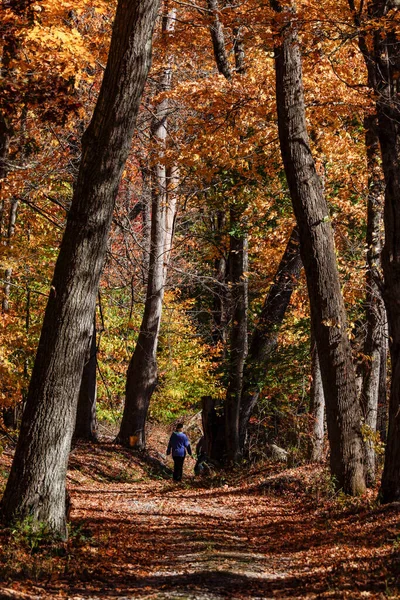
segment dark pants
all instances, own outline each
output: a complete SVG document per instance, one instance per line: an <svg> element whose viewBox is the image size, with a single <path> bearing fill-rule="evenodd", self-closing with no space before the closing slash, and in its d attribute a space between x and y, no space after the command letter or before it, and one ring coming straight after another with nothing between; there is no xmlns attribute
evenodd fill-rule
<svg viewBox="0 0 400 600"><path fill-rule="evenodd" d="M176 481L181 481L182 477L183 469L183 465L185 457L181 457L177 456L173 457L174 465L173 480Z"/></svg>

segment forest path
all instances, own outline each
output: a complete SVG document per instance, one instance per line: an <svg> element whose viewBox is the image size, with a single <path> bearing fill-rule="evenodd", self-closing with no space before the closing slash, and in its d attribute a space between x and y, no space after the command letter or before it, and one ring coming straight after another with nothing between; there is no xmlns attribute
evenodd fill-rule
<svg viewBox="0 0 400 600"><path fill-rule="evenodd" d="M20 554L20 546L12 554L12 542L4 554L18 576L0 589L0 598L32 599L67 598L78 600L178 599L185 600L256 599L379 598L399 598L400 567L399 550L400 530L398 508L389 509L360 503L338 506L320 498L325 481L322 471L309 466L279 472L270 464L255 472L206 481L191 477L193 463L186 461L184 483L174 485L166 468L153 457L139 457L110 444L79 446L72 452L68 477L68 486L72 501L70 538L60 554L51 553L45 545L24 558ZM15 565L16 556L25 565Z"/></svg>
<svg viewBox="0 0 400 600"><path fill-rule="evenodd" d="M142 596L146 598L176 598L213 600L227 597L248 598L265 597L265 582L278 583L287 577L286 566L287 558L280 556L270 556L258 548L261 539L256 530L261 514L268 523L279 520L281 527L292 514L286 514L284 503L273 504L263 495L255 505L249 494L249 489L215 483L216 487L209 489L191 475L193 464L188 458L185 465L185 481L177 485L169 479L139 479L132 483L110 484L99 489L74 484L74 476L70 476L73 507L72 517L79 531L85 531L86 522L90 522L91 534L101 545L101 554L105 552L111 561L106 568L110 572L111 586L102 584L100 595L99 584L85 582L84 586L75 586L75 598L86 597L89 592L93 598L122 598ZM105 580L104 566L87 567L89 578ZM134 478L134 474L128 470L122 477ZM98 514L97 522L93 523L93 512ZM206 485L214 485L209 480ZM91 551L96 556L95 548Z"/></svg>
<svg viewBox="0 0 400 600"><path fill-rule="evenodd" d="M70 598L128 599L126 598L209 600L236 598L377 598L396 597L397 589L393 571L397 558L393 558L393 533L398 525L397 510L389 518L379 506L370 511L361 505L327 508L328 512L320 509L317 497L326 491L326 475L312 467L281 471L272 465L251 476L203 481L192 476L193 462L185 460L185 480L176 485L154 457L142 462L128 452L97 447L91 464L77 453L76 468L72 457L69 479L73 506L72 517L73 531L89 530L89 546L84 558L85 567L70 590ZM96 477L96 468L100 485L85 485L85 477ZM384 518L389 531L380 525Z"/></svg>

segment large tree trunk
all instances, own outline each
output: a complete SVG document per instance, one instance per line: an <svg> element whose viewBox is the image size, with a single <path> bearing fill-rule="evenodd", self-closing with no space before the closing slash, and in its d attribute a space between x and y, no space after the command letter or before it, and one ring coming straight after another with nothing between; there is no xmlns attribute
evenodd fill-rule
<svg viewBox="0 0 400 600"><path fill-rule="evenodd" d="M365 357L361 400L366 430L364 435L365 441L365 468L367 485L374 486L376 475L374 434L376 431L380 380L381 360L382 351L386 355L385 325L386 321L386 313L380 289L380 256L381 252L384 192L384 184L380 162L380 153L376 117L372 115L365 118L367 165L369 177L368 186L367 235L367 261L368 267L366 279L366 310L367 332L363 353Z"/></svg>
<svg viewBox="0 0 400 600"><path fill-rule="evenodd" d="M248 283L247 279L248 261L247 235L245 231L240 231L243 226L240 221L241 207L233 206L230 212L231 216L230 221L231 230L238 231L230 236L230 275L232 306L232 316L228 386L224 409L225 417L226 455L228 463L235 463L239 458L241 453L240 449L239 430L240 405L243 381L243 371L246 358L248 345L247 338Z"/></svg>
<svg viewBox="0 0 400 600"><path fill-rule="evenodd" d="M295 18L294 10L289 8L282 14L282 8L276 0L271 0L271 5L276 11L281 12L275 43L276 88L279 136L284 167L300 235L302 261L305 269L310 300L312 323L317 341L326 406L331 468L337 487L352 495L365 491L362 438L360 428L361 412L356 392L355 373L347 331L347 322L336 261L332 228L321 182L316 171L307 133L302 76L301 58L297 33L294 26Z"/></svg>
<svg viewBox="0 0 400 600"><path fill-rule="evenodd" d="M245 441L247 427L251 414L258 399L262 382L268 367L268 362L277 345L278 334L291 298L292 293L298 284L300 274L302 267L298 229L294 227L279 265L272 285L265 300L258 322L253 332L248 355L244 371L244 378L240 411L240 441L242 449Z"/></svg>
<svg viewBox="0 0 400 600"><path fill-rule="evenodd" d="M389 409L389 422L384 469L381 490L382 502L400 501L400 305L399 301L400 293L400 110L398 96L398 73L400 65L400 46L395 28L376 31L374 37L375 90L378 121L378 132L382 155L382 164L386 186L385 193L384 221L385 225L385 242L382 254L382 264L384 275L384 298L388 320L392 375ZM388 3L378 0L371 4L374 18L385 14Z"/></svg>
<svg viewBox="0 0 400 600"><path fill-rule="evenodd" d="M159 162L151 169L152 189L151 238L147 288L144 313L136 346L129 365L127 375L125 405L120 429L117 439L121 444L140 449L144 448L146 443L145 428L150 401L158 380L157 353L158 339L161 320L167 263L171 248L176 205L176 173L169 185L165 163ZM167 120L169 112L169 102L164 98L156 108L152 130L153 139L157 142L160 154L164 154L167 135ZM171 58L168 58L168 64L161 75L157 91L165 91L170 89L172 72L171 67ZM175 20L175 8L163 18L163 34L169 34L174 30Z"/></svg>
<svg viewBox="0 0 400 600"><path fill-rule="evenodd" d="M117 7L108 60L101 89L92 120L82 140L82 159L52 284L15 455L2 503L2 511L7 521L29 515L37 522L43 522L62 537L66 538L65 479L85 354L90 336L99 280L104 260L114 205L123 168L129 152L137 114L151 59L151 39L158 8L158 0L143 0L126 3L120 0Z"/></svg>
<svg viewBox="0 0 400 600"><path fill-rule="evenodd" d="M97 441L97 428L96 411L97 389L97 353L96 330L96 321L94 317L92 332L83 371L78 400L76 420L73 438L91 441Z"/></svg>

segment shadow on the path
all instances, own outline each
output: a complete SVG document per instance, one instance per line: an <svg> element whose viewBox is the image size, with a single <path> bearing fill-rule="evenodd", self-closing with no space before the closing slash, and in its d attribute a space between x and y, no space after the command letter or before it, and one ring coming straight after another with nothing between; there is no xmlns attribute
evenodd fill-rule
<svg viewBox="0 0 400 600"><path fill-rule="evenodd" d="M333 598L370 596L374 594L391 593L388 584L382 585L379 569L372 566L369 579L363 583L357 580L359 567L355 566L352 579L340 582L334 573L330 576L321 578L311 574L296 576L270 573L263 578L237 574L221 570L204 570L196 573L164 574L141 577L110 578L106 580L93 580L87 585L73 585L69 590L75 595L84 597L109 598L136 598L144 596L162 598L177 598L182 596L187 600L191 598L280 598L291 599L309 597L327 597ZM397 589L393 581L393 591Z"/></svg>
<svg viewBox="0 0 400 600"><path fill-rule="evenodd" d="M74 548L70 563L85 565L85 569L76 571L70 580L74 593L85 597L114 598L134 598L159 593L155 598L176 598L187 592L186 598L273 598L332 597L356 597L363 592L380 595L396 590L400 582L400 557L396 548L381 553L379 560L372 560L370 550L376 550L386 543L390 534L370 513L362 515L343 515L331 523L326 517L302 513L301 501L290 508L264 505L259 519L255 522L242 516L232 517L195 512L195 506L187 507L185 511L169 510L166 514L162 509L163 496L159 495L152 503L144 499L136 504L131 514L128 510L129 500L120 519L106 517L82 522L82 526L92 529L92 544L100 552L113 557L112 566L99 563L97 555L88 553L87 548Z"/></svg>
<svg viewBox="0 0 400 600"><path fill-rule="evenodd" d="M162 458L145 450L138 450L128 449L113 443L104 443L100 444L88 442L79 442L71 453L69 462L70 478L73 482L73 478L74 471L78 471L92 480L109 483L132 483L143 478L145 472L146 477L160 479L170 479L172 475L172 470L167 466ZM121 460L121 457L129 462L122 469L113 465L113 458ZM86 448L88 449L88 460L83 463L78 453Z"/></svg>

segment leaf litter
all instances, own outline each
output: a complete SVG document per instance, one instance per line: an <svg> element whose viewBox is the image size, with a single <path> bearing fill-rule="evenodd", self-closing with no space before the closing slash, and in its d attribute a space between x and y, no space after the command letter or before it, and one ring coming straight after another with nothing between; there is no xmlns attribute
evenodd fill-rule
<svg viewBox="0 0 400 600"><path fill-rule="evenodd" d="M72 451L68 479L68 488L72 502L69 542L54 545L44 538L30 544L17 530L1 529L0 599L68 598L78 600L167 599L171 598L193 600L296 598L398 598L400 578L400 526L398 505L380 506L375 502L376 489L359 499L350 499L330 493L325 469L311 465L283 470L269 463L205 479L194 478L191 473L192 463L186 460L184 483L173 484L169 465L165 463L160 452L137 455L109 442L94 445L80 444ZM6 451L0 458L3 476L10 464L11 455Z"/></svg>

